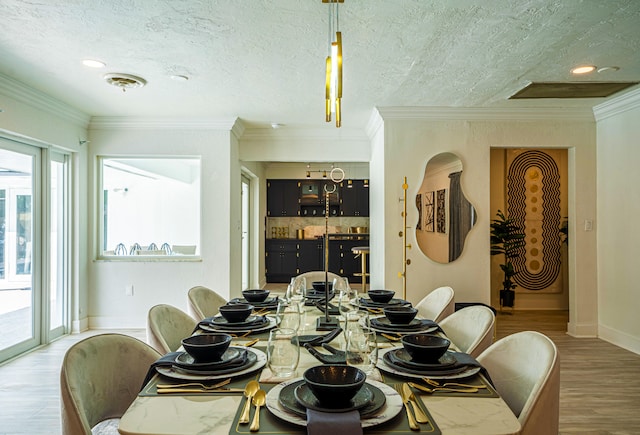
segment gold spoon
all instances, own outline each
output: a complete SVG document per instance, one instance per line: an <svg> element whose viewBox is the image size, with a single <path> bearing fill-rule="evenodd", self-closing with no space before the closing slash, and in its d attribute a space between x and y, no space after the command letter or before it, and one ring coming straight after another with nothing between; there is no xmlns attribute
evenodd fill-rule
<svg viewBox="0 0 640 435"><path fill-rule="evenodd" d="M251 401L253 397L260 388L259 382L252 380L245 385L244 395L247 399L241 415L238 421L239 423L244 424L249 423L250 409Z"/></svg>
<svg viewBox="0 0 640 435"><path fill-rule="evenodd" d="M265 405L266 401L266 393L263 389L259 389L252 398L252 402L256 409L250 428L250 432L255 432L259 430L259 424L260 408Z"/></svg>

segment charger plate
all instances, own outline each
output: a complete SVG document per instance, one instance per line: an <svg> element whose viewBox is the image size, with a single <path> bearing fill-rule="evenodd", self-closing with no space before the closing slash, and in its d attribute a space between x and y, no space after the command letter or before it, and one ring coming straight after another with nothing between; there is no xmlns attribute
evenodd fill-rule
<svg viewBox="0 0 640 435"><path fill-rule="evenodd" d="M378 389L383 392L387 400L380 410L370 417L362 418L361 422L363 428L373 427L389 421L399 414L403 409L403 404L401 398L395 389L381 382L367 379L366 383ZM280 392L289 385L300 382L301 378L296 378L274 386L267 394L266 401L266 405L270 412L280 419L299 426L307 426L306 417L301 416L289 411L279 403Z"/></svg>
<svg viewBox="0 0 640 435"><path fill-rule="evenodd" d="M268 322L254 327L249 326L236 328L237 327L228 327L220 325L206 324L199 324L200 329L207 331L214 332L237 333L253 332L251 333L259 332L268 331L276 326L276 320L272 318L268 318Z"/></svg>
<svg viewBox="0 0 640 435"><path fill-rule="evenodd" d="M158 373L169 378L190 381L203 381L223 379L231 377L236 377L251 373L264 367L267 362L267 355L261 350L253 348L246 348L248 355L248 359L255 360L252 364L245 366L239 370L235 369L223 370L215 372L188 371L177 367L155 367Z"/></svg>
<svg viewBox="0 0 640 435"><path fill-rule="evenodd" d="M425 376L435 380L441 380L464 379L475 375L480 372L481 367L469 366L465 369L457 373L448 374L444 374L433 371L419 371L391 365L387 363L385 356L388 352L397 350L399 348L395 348L383 349L379 349L379 356L376 366L381 370L398 376L421 379Z"/></svg>

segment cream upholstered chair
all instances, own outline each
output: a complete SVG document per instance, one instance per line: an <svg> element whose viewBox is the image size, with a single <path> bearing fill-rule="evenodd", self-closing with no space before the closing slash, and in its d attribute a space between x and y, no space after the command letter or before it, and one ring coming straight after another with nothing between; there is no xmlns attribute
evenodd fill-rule
<svg viewBox="0 0 640 435"><path fill-rule="evenodd" d="M559 396L560 372L558 351L554 343L546 335L533 331L524 331L507 336L497 341L483 352L477 359L486 368L494 383L496 389L518 418L522 427L521 434L529 435L538 434L557 434L559 427Z"/></svg>
<svg viewBox="0 0 640 435"><path fill-rule="evenodd" d="M418 316L438 322L439 322L454 312L454 292L452 288L447 286L443 286L435 289L426 296L414 307L418 309Z"/></svg>
<svg viewBox="0 0 640 435"><path fill-rule="evenodd" d="M475 305L463 308L453 313L442 320L439 325L454 345L461 351L476 357L492 344L495 330L495 316L493 312L489 307L481 305Z"/></svg>
<svg viewBox="0 0 640 435"><path fill-rule="evenodd" d="M191 316L179 309L170 305L162 304L153 307L148 311L147 326L147 337L148 343L158 351L164 354L176 351L181 345L181 340L186 337L192 335L197 323Z"/></svg>
<svg viewBox="0 0 640 435"><path fill-rule="evenodd" d="M211 317L215 315L219 312L219 308L228 302L216 292L204 286L194 286L188 292L188 296L189 312L198 322L208 317Z"/></svg>
<svg viewBox="0 0 640 435"><path fill-rule="evenodd" d="M312 288L312 282L316 281L320 281L325 282L325 271L310 271L298 275L295 279L305 278L306 282L307 288ZM340 278L340 275L328 271L328 283L333 283L334 278Z"/></svg>
<svg viewBox="0 0 640 435"><path fill-rule="evenodd" d="M150 365L161 356L146 343L129 336L109 333L89 337L73 345L66 353L63 360L60 377L62 434L68 435L91 434L93 429L93 433L117 433L118 421L136 397Z"/></svg>

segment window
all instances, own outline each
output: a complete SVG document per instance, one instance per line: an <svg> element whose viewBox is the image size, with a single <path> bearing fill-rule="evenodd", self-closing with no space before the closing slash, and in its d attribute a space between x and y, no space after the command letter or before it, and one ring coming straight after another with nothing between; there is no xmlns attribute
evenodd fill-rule
<svg viewBox="0 0 640 435"><path fill-rule="evenodd" d="M200 227L200 159L180 157L99 157L99 166L101 174L100 233L99 243L101 256L111 258L126 256L128 260L138 258L174 259L183 256L199 255Z"/></svg>

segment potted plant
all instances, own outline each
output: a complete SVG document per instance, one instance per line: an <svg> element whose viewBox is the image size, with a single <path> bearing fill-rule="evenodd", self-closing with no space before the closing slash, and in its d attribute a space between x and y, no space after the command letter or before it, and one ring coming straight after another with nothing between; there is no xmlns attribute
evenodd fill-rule
<svg viewBox="0 0 640 435"><path fill-rule="evenodd" d="M504 263L499 265L504 275L500 292L500 306L513 307L514 305L516 284L513 282L513 278L517 273L514 268L512 261L521 255L521 249L525 244L525 234L518 225L516 225L512 219L506 217L502 211L498 209L497 218L492 220L491 225L490 251L491 255L504 255Z"/></svg>

